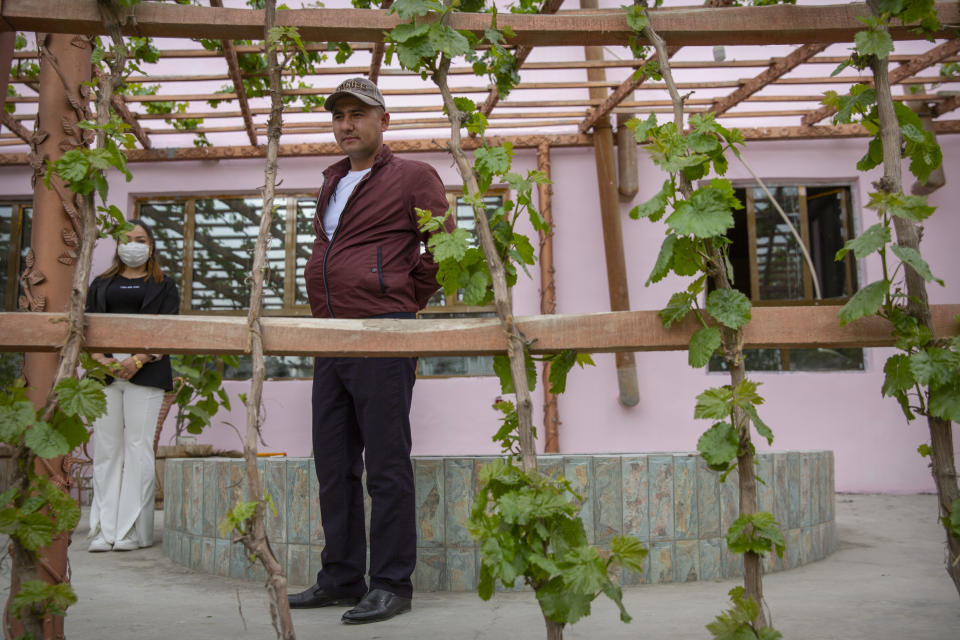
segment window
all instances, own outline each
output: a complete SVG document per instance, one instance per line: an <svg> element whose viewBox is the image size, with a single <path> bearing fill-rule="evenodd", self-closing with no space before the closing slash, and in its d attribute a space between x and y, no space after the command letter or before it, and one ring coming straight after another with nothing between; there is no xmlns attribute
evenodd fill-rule
<svg viewBox="0 0 960 640"><path fill-rule="evenodd" d="M494 375L492 356L433 356L419 358L417 374L421 377L459 377L490 376ZM456 295L445 296L442 289L432 296L427 306L420 314L420 318L455 318L496 317L495 312L489 307L471 307L462 303L463 293L458 291ZM448 199L455 208L456 223L458 227L468 229L472 234L471 246L478 246L478 241L475 230L475 220L471 206L454 193L447 193ZM503 203L505 193L485 196L484 200L488 213L494 213Z"/></svg>
<svg viewBox="0 0 960 640"><path fill-rule="evenodd" d="M250 291L248 283L262 207L262 198L258 195L233 195L220 197L143 199L137 202L137 216L152 226L155 234L158 254L165 272L176 280L181 294L181 313L214 313L230 315L241 314L248 308ZM310 315L303 272L310 254L313 238L314 195L305 194L279 194L274 198L275 213L270 231L264 287L264 315ZM308 357L266 356L268 378L300 378L312 376L313 359ZM251 369L249 358L240 357L240 367L226 369L225 378L248 379Z"/></svg>
<svg viewBox="0 0 960 640"><path fill-rule="evenodd" d="M24 267L24 260L30 245L32 201L21 201L17 202L0 202L0 289L3 293L2 311L17 311L20 293L19 276Z"/></svg>
<svg viewBox="0 0 960 640"><path fill-rule="evenodd" d="M0 291L3 295L0 311L12 312L18 310L18 301L20 293L19 276L24 267L24 260L30 244L32 209L32 201L9 201L0 203ZM8 388L21 373L23 357L22 353L6 352L0 354L0 385Z"/></svg>
<svg viewBox="0 0 960 640"><path fill-rule="evenodd" d="M167 197L143 199L136 202L137 216L153 227L163 270L177 281L181 295L181 313L242 314L249 305L249 288L246 283L251 268L262 203L259 195L231 195L219 197ZM303 271L314 241L313 222L316 201L313 195L299 194L278 195L268 251L268 267L264 287L264 315L310 315ZM494 375L491 356L420 358L417 375L431 377ZM445 298L441 290L431 298L421 317L441 318L486 317L495 315L490 307L471 307L462 303L462 294ZM267 378L312 378L313 357L266 356ZM457 226L474 231L473 210L454 193L448 193L448 200L456 205ZM224 379L248 379L252 370L249 358L241 357L239 367L225 367ZM484 198L491 213L503 204L504 194Z"/></svg>
<svg viewBox="0 0 960 640"><path fill-rule="evenodd" d="M812 259L821 291L821 301L816 301L814 282L795 238L763 190L753 186L737 189L736 195L746 207L735 213L735 226L728 233L731 244L729 256L734 275L734 286L748 296L755 306L801 304L843 304L857 289L856 265L851 251L843 261L837 262L833 258L849 237L854 238L851 194L849 185L767 185L799 234ZM857 348L819 349L767 349L745 350L747 370L788 371L859 370L864 368L863 351ZM725 369L722 358L715 355L708 366L714 371Z"/></svg>

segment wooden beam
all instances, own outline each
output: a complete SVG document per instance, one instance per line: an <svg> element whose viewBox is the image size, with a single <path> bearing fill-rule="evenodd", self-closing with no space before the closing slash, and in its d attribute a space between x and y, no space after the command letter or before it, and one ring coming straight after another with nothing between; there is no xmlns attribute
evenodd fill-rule
<svg viewBox="0 0 960 640"><path fill-rule="evenodd" d="M954 38L918 56L890 71L889 78L891 85L901 82L918 72L931 66L960 51L960 39ZM810 113L801 120L801 124L805 126L813 125L836 112L835 108L828 106L824 106Z"/></svg>
<svg viewBox="0 0 960 640"><path fill-rule="evenodd" d="M25 143L29 144L30 140L31 134L24 126L14 119L12 115L4 110L0 109L0 122Z"/></svg>
<svg viewBox="0 0 960 640"><path fill-rule="evenodd" d="M643 83L648 79L646 75L638 70L625 80L596 107L588 111L586 118L578 126L579 133L587 133L600 121L607 116L628 96ZM672 57L681 47L669 46L666 49L668 57ZM652 54L644 63L656 62L656 54Z"/></svg>
<svg viewBox="0 0 960 640"><path fill-rule="evenodd" d="M221 39L221 46L228 68L228 72L237 99L248 138L252 146L258 146L258 141L256 131L254 127L249 105L239 65L237 52L232 41L228 39ZM211 7L223 9L222 0L210 0Z"/></svg>
<svg viewBox="0 0 960 640"><path fill-rule="evenodd" d="M732 44L791 44L801 42L850 42L864 26L860 19L872 15L865 2L842 5L810 6L780 5L758 7L650 9L650 19L658 32L671 46ZM126 10L122 28L125 35L228 39L263 39L264 11L258 10L203 7L146 1ZM498 26L514 31L508 44L534 46L625 45L632 34L623 11L606 9L591 11L563 11L554 15L498 13ZM293 9L277 12L277 26L296 26L305 41L337 41L382 42L384 33L400 23L398 16L379 10L335 9ZM104 29L95 0L3 0L1 29L101 35ZM491 24L489 14L454 13L449 16L450 27L480 35ZM955 1L935 4L942 24L960 23L960 8ZM919 37L905 26L891 28L894 39L915 39ZM949 29L944 29L937 37L950 37Z"/></svg>
<svg viewBox="0 0 960 640"><path fill-rule="evenodd" d="M747 81L738 89L727 96L715 101L708 110L718 115L723 113L792 70L826 48L827 44L818 43L804 45L782 58L775 59L768 69Z"/></svg>
<svg viewBox="0 0 960 640"><path fill-rule="evenodd" d="M265 353L272 355L330 356L391 356L486 355L506 352L503 333L497 319L361 319L357 320L266 317L262 319ZM662 351L686 349L691 334L701 326L693 320L664 329L656 311L627 311L568 315L545 315L517 318L521 330L530 341L532 353L553 353L566 349L589 352ZM86 349L93 351L184 353L244 353L247 348L246 318L196 315L88 314ZM866 318L841 326L837 317L839 306L794 306L753 308L753 319L744 329L744 348L881 347L894 344L889 323L879 318ZM68 327L64 313L9 313L0 313L0 351L56 351L63 342ZM960 304L931 305L934 330L939 337L960 336L960 328L953 317L960 313Z"/></svg>
<svg viewBox="0 0 960 640"><path fill-rule="evenodd" d="M481 106L479 110L483 115L489 116L501 97L496 86L493 86L484 102ZM522 68L527 58L532 51L532 47L527 45L520 45L515 48L514 53L518 69ZM564 0L545 0L540 10L540 14L550 15L556 13Z"/></svg>
<svg viewBox="0 0 960 640"><path fill-rule="evenodd" d="M145 162L199 160L219 160L264 157L263 148L248 146L156 148L148 150L134 149L127 152L128 162ZM740 129L746 140L824 139L865 137L869 135L866 129L859 125L753 127ZM488 142L495 146L509 140L516 148L535 148L544 140L552 147L576 147L592 145L592 135L559 134L554 136L530 135L488 137ZM387 140L391 149L398 153L440 152L446 150L447 138L423 138ZM335 143L299 143L280 146L280 155L284 157L298 157L342 155L342 151ZM934 130L939 135L960 134L960 120L934 121ZM25 153L0 154L0 166L27 165L29 156ZM466 137L463 141L465 149L475 149L475 142Z"/></svg>
<svg viewBox="0 0 960 640"><path fill-rule="evenodd" d="M960 105L960 93L959 93L945 99L945 100L934 105L931 110L935 118L944 114L957 109Z"/></svg>
<svg viewBox="0 0 960 640"><path fill-rule="evenodd" d="M385 46L383 42L377 42L373 44L371 52L371 59L367 75L368 79L376 84L380 76L383 58L385 50ZM380 9L387 10L392 6L394 0L381 0L380 5ZM334 67L333 71L337 71ZM341 73L348 73L344 71Z"/></svg>

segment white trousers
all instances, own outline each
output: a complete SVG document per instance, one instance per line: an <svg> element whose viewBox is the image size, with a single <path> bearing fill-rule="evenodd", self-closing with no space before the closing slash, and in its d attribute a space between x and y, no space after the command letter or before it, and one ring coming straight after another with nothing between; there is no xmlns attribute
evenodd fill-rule
<svg viewBox="0 0 960 640"><path fill-rule="evenodd" d="M153 440L164 393L164 389L136 385L124 380L117 379L105 388L107 412L94 422L93 495L90 516L90 529L92 536L100 532L108 543L113 543L130 535L141 547L151 546L153 537L155 466Z"/></svg>

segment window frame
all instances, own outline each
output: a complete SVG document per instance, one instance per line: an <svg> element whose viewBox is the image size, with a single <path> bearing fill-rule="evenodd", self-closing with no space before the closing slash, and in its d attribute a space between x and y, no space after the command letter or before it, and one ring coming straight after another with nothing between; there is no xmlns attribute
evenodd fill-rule
<svg viewBox="0 0 960 640"><path fill-rule="evenodd" d="M233 200L249 198L263 198L261 193L244 191L242 192L180 195L139 195L134 198L133 211L134 220L140 217L142 205L153 202L182 202L184 207L182 271L180 289L180 315L246 316L247 309L229 310L205 310L192 308L192 298L194 267L194 250L196 227L196 200ZM296 291L297 275L296 271L297 201L304 199L316 200L316 193L293 189L277 190L276 197L286 198L284 237L284 279L283 306L278 309L264 309L260 312L265 316L300 317L311 315L309 303L296 304Z"/></svg>
<svg viewBox="0 0 960 640"><path fill-rule="evenodd" d="M809 270L804 259L802 272L804 299L759 299L759 270L757 256L755 202L753 190L761 187L759 183L747 179L734 181L732 185L735 190L743 189L747 195L742 213L747 216L747 227L751 286L750 297L752 306L781 306L844 305L856 291L851 290L855 279L859 284L861 274L858 262L851 251L844 258L847 275L844 296L818 300L813 298L813 288ZM792 180L763 181L769 190L778 187L794 187L798 189L800 222L800 235L806 250L810 251L809 223L807 202L809 198L806 190L810 187L833 187L846 190L847 197L842 199L841 223L846 241L856 237L858 233L856 180L834 180L830 179ZM741 212L734 211L735 216Z"/></svg>
<svg viewBox="0 0 960 640"><path fill-rule="evenodd" d="M0 206L11 206L11 222L10 244L8 248L7 277L8 286L4 292L3 305L3 310L10 312L17 311L19 307L20 289L20 275L22 271L21 254L25 248L22 243L26 209L32 213L34 206L32 197L0 198ZM27 242L27 249L31 245L28 237Z"/></svg>
<svg viewBox="0 0 960 640"><path fill-rule="evenodd" d="M746 215L750 280L750 301L753 306L843 306L855 292L853 285L861 281L860 265L851 251L844 258L846 273L844 296L817 300L813 297L813 287L808 267L804 258L802 272L804 297L800 299L759 299L759 272L754 189L761 189L759 182L749 179L731 181L735 190L743 189L746 195L743 210L734 211L734 215ZM846 194L841 200L841 225L845 242L857 236L859 223L857 179L826 179L787 179L765 180L764 184L771 192L777 187L792 187L798 190L799 231L806 250L811 252L808 213L809 187L832 187L837 191L829 191L813 197L822 197L838 191ZM769 373L801 373L866 371L866 355L861 348L863 366L858 369L795 369L791 367L790 349L778 349L781 367L777 370L750 369L754 371ZM721 372L708 364L708 371L712 373Z"/></svg>

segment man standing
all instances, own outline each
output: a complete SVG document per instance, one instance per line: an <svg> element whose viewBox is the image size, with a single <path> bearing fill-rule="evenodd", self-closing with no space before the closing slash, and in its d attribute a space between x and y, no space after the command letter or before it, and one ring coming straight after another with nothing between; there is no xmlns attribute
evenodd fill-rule
<svg viewBox="0 0 960 640"><path fill-rule="evenodd" d="M345 623L365 623L388 619L411 609L412 583L410 578L416 563L415 500L409 415L417 358L316 358L313 388L313 445L325 542L316 584L303 592L288 596L291 608L356 605L342 616ZM438 288L433 257L419 248L429 238L418 230L416 207L441 215L448 209L444 185L435 170L426 163L395 157L382 140L390 121L380 90L365 77L346 80L326 100L336 141L347 157L325 169L314 221L316 237L304 274L313 317L327 318L413 318ZM369 590L365 579L367 552L361 479L365 463L371 500Z"/></svg>

